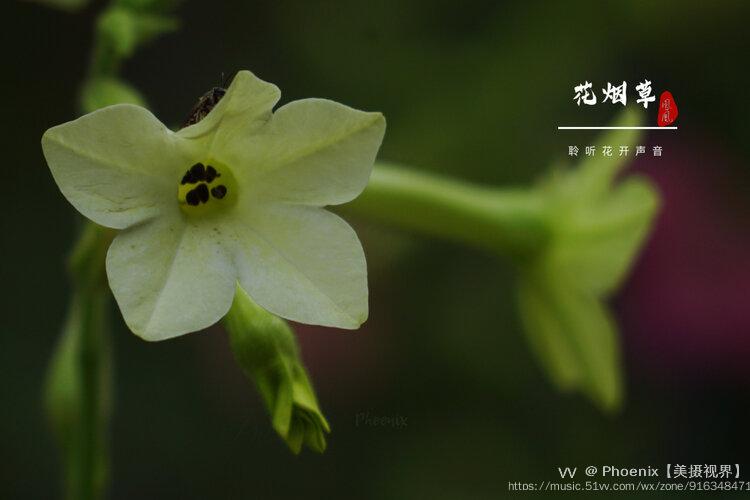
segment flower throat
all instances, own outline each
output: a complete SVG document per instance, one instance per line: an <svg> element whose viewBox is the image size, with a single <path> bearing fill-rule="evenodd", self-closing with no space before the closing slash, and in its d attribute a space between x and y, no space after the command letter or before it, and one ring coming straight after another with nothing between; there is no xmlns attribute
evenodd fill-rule
<svg viewBox="0 0 750 500"><path fill-rule="evenodd" d="M218 184L211 186L213 182L222 176L212 165L205 166L199 162L186 171L181 181L180 194L184 195L184 199L187 204L193 206L197 206L203 203L208 203L211 197L221 200L227 195L227 187L223 184ZM182 196L177 196L182 200Z"/></svg>

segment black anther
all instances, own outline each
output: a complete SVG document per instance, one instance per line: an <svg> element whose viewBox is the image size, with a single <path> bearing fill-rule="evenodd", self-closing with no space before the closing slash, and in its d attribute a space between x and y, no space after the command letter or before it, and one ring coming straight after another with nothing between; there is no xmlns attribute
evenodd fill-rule
<svg viewBox="0 0 750 500"><path fill-rule="evenodd" d="M202 183L193 190L196 191L199 198L201 202L206 203L209 199L209 191L206 185Z"/></svg>
<svg viewBox="0 0 750 500"><path fill-rule="evenodd" d="M220 185L211 189L211 193L214 197L218 199L222 199L226 194L227 193L227 189L224 185Z"/></svg>

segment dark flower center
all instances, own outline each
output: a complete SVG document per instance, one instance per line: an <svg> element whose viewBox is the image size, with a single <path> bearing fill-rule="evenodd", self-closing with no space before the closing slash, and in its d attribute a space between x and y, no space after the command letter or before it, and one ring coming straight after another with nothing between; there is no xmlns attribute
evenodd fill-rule
<svg viewBox="0 0 750 500"><path fill-rule="evenodd" d="M188 205L197 206L203 203L208 203L211 197L221 200L227 195L227 187L223 184L218 184L221 174L212 166L198 162L188 169L183 176L180 184L187 187L194 186L185 193L185 201ZM217 184L212 186L215 180Z"/></svg>

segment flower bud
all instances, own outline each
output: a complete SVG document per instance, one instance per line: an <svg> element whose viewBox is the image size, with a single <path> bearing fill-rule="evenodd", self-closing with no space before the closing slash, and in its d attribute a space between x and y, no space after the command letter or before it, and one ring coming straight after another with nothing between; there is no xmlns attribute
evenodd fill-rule
<svg viewBox="0 0 750 500"><path fill-rule="evenodd" d="M330 428L318 405L314 391L302 362L293 332L285 321L255 304L245 291L238 286L231 309L224 319L235 358L248 378L254 381L270 414L273 427L295 454L299 453L303 444L318 452L324 452L326 445L324 433L330 432Z"/></svg>

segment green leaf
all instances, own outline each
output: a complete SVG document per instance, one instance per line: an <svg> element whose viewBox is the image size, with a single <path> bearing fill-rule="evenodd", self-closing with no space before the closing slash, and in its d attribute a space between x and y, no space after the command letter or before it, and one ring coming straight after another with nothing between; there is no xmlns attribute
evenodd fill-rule
<svg viewBox="0 0 750 500"><path fill-rule="evenodd" d="M97 20L97 33L100 44L98 57L104 59L112 59L106 61L107 67L114 68L122 60L131 56L138 47L150 41L159 35L176 30L178 26L177 20L169 16L156 14L145 11L139 11L128 7L115 4L106 9ZM113 74L115 71L98 71L99 74Z"/></svg>
<svg viewBox="0 0 750 500"><path fill-rule="evenodd" d="M230 339L230 344L236 360L248 378L254 381L270 414L273 427L295 454L299 453L303 444L315 451L322 453L326 448L325 433L330 433L330 427L320 409L308 375L301 361L293 332L286 322L255 304L243 289L238 286L232 307L224 320Z"/></svg>
<svg viewBox="0 0 750 500"><path fill-rule="evenodd" d="M136 13L128 9L115 7L113 6L104 11L98 19L96 27L101 41L108 48L120 59L130 56L135 51L137 40L137 32Z"/></svg>

